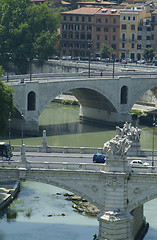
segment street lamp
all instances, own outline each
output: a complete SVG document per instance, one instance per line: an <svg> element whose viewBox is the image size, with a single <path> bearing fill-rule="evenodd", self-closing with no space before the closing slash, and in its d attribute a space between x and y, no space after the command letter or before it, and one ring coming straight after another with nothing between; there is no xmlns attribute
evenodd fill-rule
<svg viewBox="0 0 157 240"><path fill-rule="evenodd" d="M155 121L155 115L153 115L153 135L152 148L152 170L154 166L154 135Z"/></svg>
<svg viewBox="0 0 157 240"><path fill-rule="evenodd" d="M114 77L114 72L115 68L114 70L115 66L115 56L116 55L112 54L113 67L113 79Z"/></svg>
<svg viewBox="0 0 157 240"><path fill-rule="evenodd" d="M23 110L22 108L21 119L21 145L23 145Z"/></svg>
<svg viewBox="0 0 157 240"><path fill-rule="evenodd" d="M9 145L11 141L11 112L9 112L8 122L9 124Z"/></svg>
<svg viewBox="0 0 157 240"><path fill-rule="evenodd" d="M91 55L91 51L92 43L88 43L88 47L90 51L89 52L89 67L88 76L90 79L90 67Z"/></svg>

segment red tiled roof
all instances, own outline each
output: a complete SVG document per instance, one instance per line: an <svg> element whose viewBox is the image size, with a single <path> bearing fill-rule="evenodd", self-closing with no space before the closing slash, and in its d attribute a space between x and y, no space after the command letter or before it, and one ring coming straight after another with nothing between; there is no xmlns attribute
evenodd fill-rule
<svg viewBox="0 0 157 240"><path fill-rule="evenodd" d="M94 8L85 7L81 8L69 11L63 12L63 14L67 14L82 15L120 15L120 11L121 9L105 8Z"/></svg>
<svg viewBox="0 0 157 240"><path fill-rule="evenodd" d="M97 14L95 13L101 9L102 8L93 8L81 7L83 8L75 9L70 11L62 12L65 14L76 14L74 15L79 14L77 15L81 14L80 15L86 14L84 15L92 15Z"/></svg>
<svg viewBox="0 0 157 240"><path fill-rule="evenodd" d="M64 5L71 5L71 3L63 1L60 2Z"/></svg>
<svg viewBox="0 0 157 240"><path fill-rule="evenodd" d="M102 1L94 2L90 1L92 2L78 2L76 3L81 5L81 4L85 5L83 4L90 5L117 5L117 3L112 2L108 2Z"/></svg>

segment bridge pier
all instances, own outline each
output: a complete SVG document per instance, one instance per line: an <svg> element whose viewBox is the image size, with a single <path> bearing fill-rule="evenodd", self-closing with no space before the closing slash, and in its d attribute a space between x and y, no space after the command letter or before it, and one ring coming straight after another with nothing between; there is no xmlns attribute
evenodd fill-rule
<svg viewBox="0 0 157 240"><path fill-rule="evenodd" d="M117 239L124 240L132 240L134 239L132 235L132 228L133 216L130 214L126 212L121 211L116 210L118 211L107 211L102 214L101 213L98 215L99 227L99 240L119 240Z"/></svg>
<svg viewBox="0 0 157 240"><path fill-rule="evenodd" d="M112 125L121 124L122 124L126 122L130 122L131 121L131 117L130 113L126 111L127 112L111 112L99 109L97 109L85 107L81 105L80 108L80 119L84 120L85 121L93 122L108 123Z"/></svg>

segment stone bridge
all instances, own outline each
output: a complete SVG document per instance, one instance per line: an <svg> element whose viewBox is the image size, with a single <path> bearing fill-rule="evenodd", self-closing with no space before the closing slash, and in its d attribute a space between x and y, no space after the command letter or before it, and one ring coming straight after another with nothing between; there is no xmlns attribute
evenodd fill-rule
<svg viewBox="0 0 157 240"><path fill-rule="evenodd" d="M145 223L145 218L143 214L143 204L152 199L157 197L157 170L155 167L152 173L152 167L141 169L136 168L131 169L128 163L127 159L115 159L107 160L106 164L97 164L51 163L39 163L26 161L20 162L10 162L10 164L4 162L0 162L0 181L9 180L32 181L46 183L60 187L72 192L86 199L95 205L100 209L100 213L98 214L99 228L99 240L111 239L116 240L133 240L137 235Z"/></svg>
<svg viewBox="0 0 157 240"><path fill-rule="evenodd" d="M146 221L143 212L143 204L157 197L157 166L137 167L132 167L128 163L127 155L129 148L134 148L134 143L139 144L140 131L129 124L125 124L123 128L117 130L124 130L120 135L105 143L103 148L106 154L106 163L104 164L71 163L37 162L33 162L26 159L25 150L25 145L22 144L21 161L0 161L0 182L8 180L32 181L45 183L57 186L68 190L86 199L98 207L100 211L97 217L99 222L99 240L140 240L139 234L143 231L146 232Z"/></svg>
<svg viewBox="0 0 157 240"><path fill-rule="evenodd" d="M47 105L59 95L64 92L71 91L75 97L79 100L80 104L80 117L84 120L102 122L108 122L112 124L121 124L127 121L130 121L130 111L133 106L140 97L146 92L151 89L154 91L157 86L157 81L156 77L143 77L137 76L139 77L129 77L107 78L98 77L92 78L83 77L67 78L48 78L44 77L40 79L36 79L30 82L26 81L24 83L20 84L13 85L14 91L14 102L15 106L24 118L23 125L24 130L26 130L32 133L34 132L38 133L38 120L40 115ZM14 126L18 128L19 126L19 121L14 122Z"/></svg>

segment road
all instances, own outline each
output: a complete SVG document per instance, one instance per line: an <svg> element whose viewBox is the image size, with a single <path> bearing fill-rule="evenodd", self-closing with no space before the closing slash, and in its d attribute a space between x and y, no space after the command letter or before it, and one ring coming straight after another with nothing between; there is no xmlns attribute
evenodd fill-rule
<svg viewBox="0 0 157 240"><path fill-rule="evenodd" d="M72 163L91 163L94 161L92 160L93 154L83 154L65 153L47 153L31 152L27 152L26 155L26 160L32 162L48 162L53 163L51 162L57 163L61 162ZM128 162L130 162L132 160L137 159L141 160L144 162L148 162L150 165L151 167L152 163L152 156L148 156L146 157L128 157ZM14 152L11 161L21 161L21 157L20 152ZM155 155L154 158L154 166L157 166L157 155Z"/></svg>

